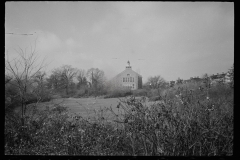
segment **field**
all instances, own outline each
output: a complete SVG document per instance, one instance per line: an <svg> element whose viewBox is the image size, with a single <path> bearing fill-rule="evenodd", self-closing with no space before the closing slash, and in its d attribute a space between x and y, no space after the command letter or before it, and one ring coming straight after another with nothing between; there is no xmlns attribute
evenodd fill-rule
<svg viewBox="0 0 240 160"><path fill-rule="evenodd" d="M117 114L122 115L124 111L122 108L118 108L116 107L120 104L119 103L123 104L122 101L123 101L127 98L110 98L106 99L102 98L57 98L59 99L54 99L49 102L45 102L38 104L38 109L45 109L47 105L48 106L53 109L55 105L60 105L67 108L69 115L78 115L85 118L97 116L95 115L101 111L102 111L102 115L101 116L108 120L112 121L114 117L112 112L109 112L111 108L113 112ZM150 102L152 101L146 101L143 105L149 106L159 102L161 101ZM142 97L135 97L136 99L140 99ZM28 106L31 107L31 106L32 105Z"/></svg>
<svg viewBox="0 0 240 160"><path fill-rule="evenodd" d="M209 156L232 155L233 145L233 89L226 85L221 85L209 87L198 87L202 84L188 84L174 87L161 91L160 101L149 102L150 98L129 96L120 98L67 98L53 99L49 102L40 103L39 105L32 104L28 106L28 116L25 117L25 126L21 126L19 115L12 115L8 117L5 126L5 144L6 154L58 155L135 155L188 156Z"/></svg>
<svg viewBox="0 0 240 160"><path fill-rule="evenodd" d="M102 99L96 98L59 98L61 99L56 99L49 101L51 102L45 102L41 104L44 105L49 105L60 104L68 108L70 113L80 114L83 116L93 111L94 110L98 110L104 107L116 106L114 107L116 107L119 102L119 99L117 98Z"/></svg>

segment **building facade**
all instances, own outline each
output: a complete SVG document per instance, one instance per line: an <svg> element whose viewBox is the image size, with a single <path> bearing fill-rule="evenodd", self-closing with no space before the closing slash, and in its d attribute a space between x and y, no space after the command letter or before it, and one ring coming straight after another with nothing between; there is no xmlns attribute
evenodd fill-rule
<svg viewBox="0 0 240 160"><path fill-rule="evenodd" d="M117 75L111 80L112 86L116 88L116 87L119 88L124 87L128 88L132 90L141 89L142 87L142 76L134 71L133 72L131 65L130 67L130 63L128 60L128 64L125 69L125 70Z"/></svg>

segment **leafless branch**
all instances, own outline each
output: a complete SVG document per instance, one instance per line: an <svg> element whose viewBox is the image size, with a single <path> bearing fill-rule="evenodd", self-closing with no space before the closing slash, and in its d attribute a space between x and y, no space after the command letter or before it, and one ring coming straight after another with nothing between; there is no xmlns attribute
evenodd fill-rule
<svg viewBox="0 0 240 160"><path fill-rule="evenodd" d="M35 45L33 48L31 45L31 50L29 54L27 53L28 49L27 47L23 50L22 48L18 46L18 51L16 48L15 50L18 54L19 57L14 59L10 61L7 54L7 57L6 64L5 68L7 72L13 76L12 78L14 79L16 83L11 83L11 85L13 85L18 88L21 101L22 114L22 118L24 117L26 109L27 96L28 90L34 80L35 76L38 72L42 70L44 61L41 62L40 66L36 64L39 57L36 54L36 39L35 41ZM38 103L41 99L41 96L38 100ZM9 83L9 80L5 81ZM37 96L39 96L38 94L37 92Z"/></svg>

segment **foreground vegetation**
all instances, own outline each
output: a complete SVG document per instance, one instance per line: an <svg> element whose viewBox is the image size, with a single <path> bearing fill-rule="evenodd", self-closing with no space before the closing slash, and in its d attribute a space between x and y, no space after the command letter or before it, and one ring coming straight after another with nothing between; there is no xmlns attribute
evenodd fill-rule
<svg viewBox="0 0 240 160"><path fill-rule="evenodd" d="M142 89L132 91L128 89L117 89L107 83L103 71L97 68L92 68L86 71L65 65L55 69L48 75L42 70L45 66L42 60L40 63L36 53L36 40L35 46L31 48L29 55L27 49L17 49L18 56L10 60L7 55L5 61L5 125L4 129L5 149L5 154L10 155L128 155L160 155L201 156L232 155L233 147L233 123L234 71L233 67L229 70L230 80L230 84L222 83L211 85L207 75L204 82L183 84L180 78L175 86L169 86L161 76L150 77ZM65 98L72 97L78 98L90 96L101 96L105 98L124 97L118 105L96 111L95 115L83 116L70 114L67 108L60 104L56 104L53 107L49 105L42 107L42 102L49 101L55 97ZM108 115L109 120L103 115ZM147 101L153 101L153 103L147 103ZM73 81L77 79L77 84ZM143 98L134 98L140 96Z"/></svg>
<svg viewBox="0 0 240 160"><path fill-rule="evenodd" d="M141 99L137 99L132 95L128 96L116 106L111 106L122 110L124 112L115 112L113 108L108 108L105 110L100 110L92 117L84 118L79 115L70 115L65 107L58 105L52 108L46 107L46 110L38 110L36 104L29 108L27 114L24 118L25 122L22 126L20 122L21 114L14 112L7 112L5 118L5 154L22 155L30 154L33 155L150 155L173 156L211 156L232 155L233 149L233 97L234 93L233 89L226 84L218 84L212 87L206 80L206 83L196 83L182 84L166 89L157 92L152 90L145 93ZM154 97L158 97L159 101L150 106L146 105L146 96ZM102 112L107 112L114 118L110 121L103 116ZM144 91L137 91L141 94Z"/></svg>

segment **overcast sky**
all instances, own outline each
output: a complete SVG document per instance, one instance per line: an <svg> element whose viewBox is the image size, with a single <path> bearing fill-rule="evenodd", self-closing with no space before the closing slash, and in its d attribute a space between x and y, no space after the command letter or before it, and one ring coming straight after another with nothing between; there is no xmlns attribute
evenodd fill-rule
<svg viewBox="0 0 240 160"><path fill-rule="evenodd" d="M34 44L34 40L37 39L37 45L36 50L40 57L47 57L48 66L47 71L66 64L79 69L83 69L87 70L93 67L103 70L108 80L124 70L129 59L133 70L139 73L143 76L143 82L145 82L149 76L161 75L166 81L175 80L179 77L183 79L188 79L195 76L200 76L205 73L212 74L226 72L233 65L234 57L234 2L5 2L5 33L33 33L34 35L29 36L5 34L5 50L8 54L10 59L16 55L15 50L18 46L22 48L29 47Z"/></svg>

